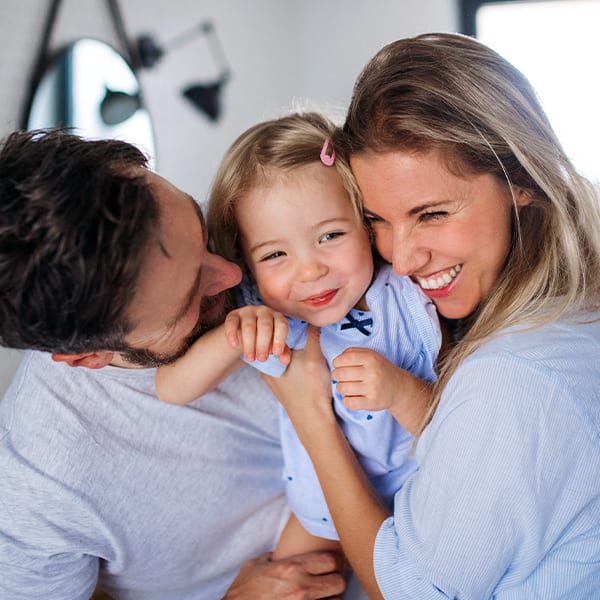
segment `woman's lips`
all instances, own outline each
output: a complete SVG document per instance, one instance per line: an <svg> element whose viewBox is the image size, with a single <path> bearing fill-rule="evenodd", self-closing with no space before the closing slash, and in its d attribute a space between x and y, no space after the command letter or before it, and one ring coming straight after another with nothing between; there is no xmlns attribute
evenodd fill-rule
<svg viewBox="0 0 600 600"><path fill-rule="evenodd" d="M434 275L430 275L425 277L415 276L415 278L425 294L432 298L448 296L454 286L455 280L462 269L462 265L460 263L449 269L439 272Z"/></svg>

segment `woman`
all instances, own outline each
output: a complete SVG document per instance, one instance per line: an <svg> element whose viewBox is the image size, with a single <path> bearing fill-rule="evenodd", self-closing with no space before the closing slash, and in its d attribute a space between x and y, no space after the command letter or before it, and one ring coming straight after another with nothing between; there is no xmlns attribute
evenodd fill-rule
<svg viewBox="0 0 600 600"><path fill-rule="evenodd" d="M529 84L519 72L490 49L472 39L454 34L430 34L389 44L372 59L358 79L342 134L336 144L350 159L375 236L377 249L399 275L409 275L435 303L454 331L454 343L439 367L439 378L426 421L420 426L414 455L420 467L396 494L393 514L388 514L363 476L333 414L328 387L331 377L352 408L370 408L361 397L361 381L345 382L346 356L338 358L330 375L323 366L315 330L304 353L296 353L286 376L269 383L282 401L314 463L346 555L372 598L462 599L509 598L599 598L600 566L600 214L597 194L567 159Z"/></svg>

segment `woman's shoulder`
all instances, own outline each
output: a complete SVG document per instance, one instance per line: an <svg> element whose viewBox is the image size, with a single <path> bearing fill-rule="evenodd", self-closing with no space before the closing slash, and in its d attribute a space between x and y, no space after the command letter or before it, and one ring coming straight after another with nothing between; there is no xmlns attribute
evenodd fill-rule
<svg viewBox="0 0 600 600"><path fill-rule="evenodd" d="M466 359L464 363L483 360L502 354L507 357L512 357L515 362L524 362L533 361L539 365L545 365L550 368L575 361L579 364L587 363L594 364L600 368L600 314L594 315L566 317L538 327L514 327L501 332L493 338L484 343L479 349Z"/></svg>
<svg viewBox="0 0 600 600"><path fill-rule="evenodd" d="M600 320L584 322L571 319L562 319L534 329L520 328L506 331L485 343L459 365L444 391L447 411L469 401L487 403L486 410L519 413L524 418L536 419L548 411L550 404L568 419L582 419L598 433L600 429Z"/></svg>

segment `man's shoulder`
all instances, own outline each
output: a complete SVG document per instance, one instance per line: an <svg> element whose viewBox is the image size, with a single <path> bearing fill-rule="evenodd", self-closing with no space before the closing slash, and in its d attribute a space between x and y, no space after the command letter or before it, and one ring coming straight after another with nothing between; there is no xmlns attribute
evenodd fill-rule
<svg viewBox="0 0 600 600"><path fill-rule="evenodd" d="M0 402L0 428L2 432L0 448L0 455L5 465L13 474L28 477L33 473L56 472L62 468L74 471L77 464L84 464L86 453L95 451L96 443L90 436L86 426L91 419L76 401L80 394L72 392L78 388L76 380L64 377L66 367L53 362L49 354L38 352L26 352L4 397Z"/></svg>

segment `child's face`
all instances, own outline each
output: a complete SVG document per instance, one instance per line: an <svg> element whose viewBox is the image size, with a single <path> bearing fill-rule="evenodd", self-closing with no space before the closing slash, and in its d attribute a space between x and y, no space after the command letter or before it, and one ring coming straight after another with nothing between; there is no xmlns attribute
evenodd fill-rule
<svg viewBox="0 0 600 600"><path fill-rule="evenodd" d="M317 162L277 178L269 187L255 189L239 204L236 212L245 259L256 280L262 299L268 306L285 314L319 326L331 324L343 318L351 308L360 303L373 277L373 263L368 233L356 217L347 194L335 169Z"/></svg>

